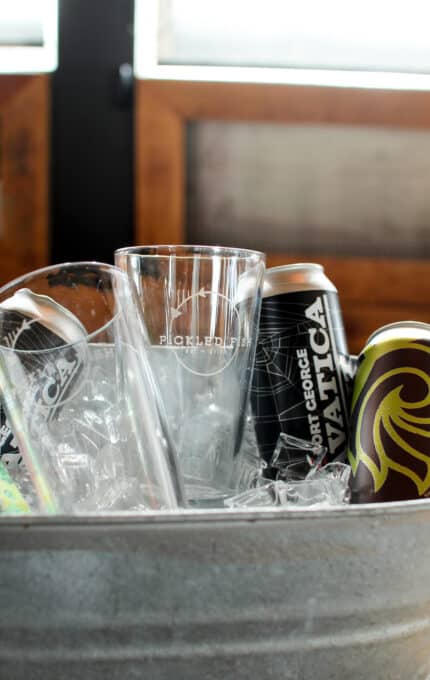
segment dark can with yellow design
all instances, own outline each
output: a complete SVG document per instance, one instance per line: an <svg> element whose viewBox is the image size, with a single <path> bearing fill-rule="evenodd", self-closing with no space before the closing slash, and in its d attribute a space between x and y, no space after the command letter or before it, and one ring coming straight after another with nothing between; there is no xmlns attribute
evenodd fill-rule
<svg viewBox="0 0 430 680"><path fill-rule="evenodd" d="M387 325L376 331L369 339L358 360L358 367L354 382L350 428L350 442L348 454L353 473L351 479L352 503L397 501L430 497L430 325L412 321Z"/></svg>

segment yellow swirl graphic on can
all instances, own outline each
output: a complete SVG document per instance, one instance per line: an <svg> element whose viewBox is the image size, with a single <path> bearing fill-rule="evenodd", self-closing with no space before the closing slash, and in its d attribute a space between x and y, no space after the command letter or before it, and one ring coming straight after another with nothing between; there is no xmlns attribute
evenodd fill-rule
<svg viewBox="0 0 430 680"><path fill-rule="evenodd" d="M348 456L355 476L361 462L367 469L373 480L375 494L379 492L388 481L390 470L413 483L417 497L424 495L430 489L430 345L425 341L391 340L367 348L362 356L355 381L352 408L351 428L352 436Z"/></svg>

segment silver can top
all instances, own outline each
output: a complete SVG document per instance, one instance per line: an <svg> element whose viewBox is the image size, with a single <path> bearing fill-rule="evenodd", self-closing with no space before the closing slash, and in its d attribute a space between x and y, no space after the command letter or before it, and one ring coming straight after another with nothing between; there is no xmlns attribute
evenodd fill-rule
<svg viewBox="0 0 430 680"><path fill-rule="evenodd" d="M411 339L418 338L430 340L430 325L425 323L411 320L389 323L374 331L369 337L366 343L366 347L376 344L383 341L387 341L395 339Z"/></svg>
<svg viewBox="0 0 430 680"><path fill-rule="evenodd" d="M269 268L266 270L263 288L263 298L265 298L285 293L307 290L323 290L337 292L335 287L325 274L323 266L316 263L296 263Z"/></svg>

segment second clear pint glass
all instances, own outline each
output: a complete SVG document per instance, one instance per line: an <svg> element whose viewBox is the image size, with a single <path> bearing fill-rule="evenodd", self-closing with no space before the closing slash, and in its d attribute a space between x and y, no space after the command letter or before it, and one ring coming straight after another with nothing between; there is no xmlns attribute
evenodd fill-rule
<svg viewBox="0 0 430 680"><path fill-rule="evenodd" d="M159 395L146 354L143 323L139 315L131 313L132 288L126 274L108 264L82 262L56 265L32 272L0 288L0 393L35 493L33 511L59 514L174 509L183 504L182 486L174 450ZM20 484L22 474L17 470L16 483Z"/></svg>
<svg viewBox="0 0 430 680"><path fill-rule="evenodd" d="M135 284L149 337L149 355L152 367L158 379L170 426L177 448L180 466L185 482L187 500L197 505L218 501L235 489L235 460L240 448L254 360L261 299L261 289L265 268L265 254L250 250L204 246L149 246L122 249L116 252L116 263Z"/></svg>

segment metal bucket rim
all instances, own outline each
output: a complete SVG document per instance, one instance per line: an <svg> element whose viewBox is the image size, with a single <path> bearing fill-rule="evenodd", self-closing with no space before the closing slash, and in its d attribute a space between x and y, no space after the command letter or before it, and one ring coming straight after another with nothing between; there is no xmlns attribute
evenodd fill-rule
<svg viewBox="0 0 430 680"><path fill-rule="evenodd" d="M100 515L41 515L0 517L0 529L8 527L19 527L28 528L33 527L56 528L60 526L71 527L80 527L122 526L127 525L131 526L144 525L148 526L178 524L189 525L214 522L227 524L256 522L321 521L347 519L364 517L399 516L414 514L430 510L430 499L349 505L316 509L300 509L270 508L225 510L216 508L212 509L193 510L149 511L143 515L125 512Z"/></svg>

